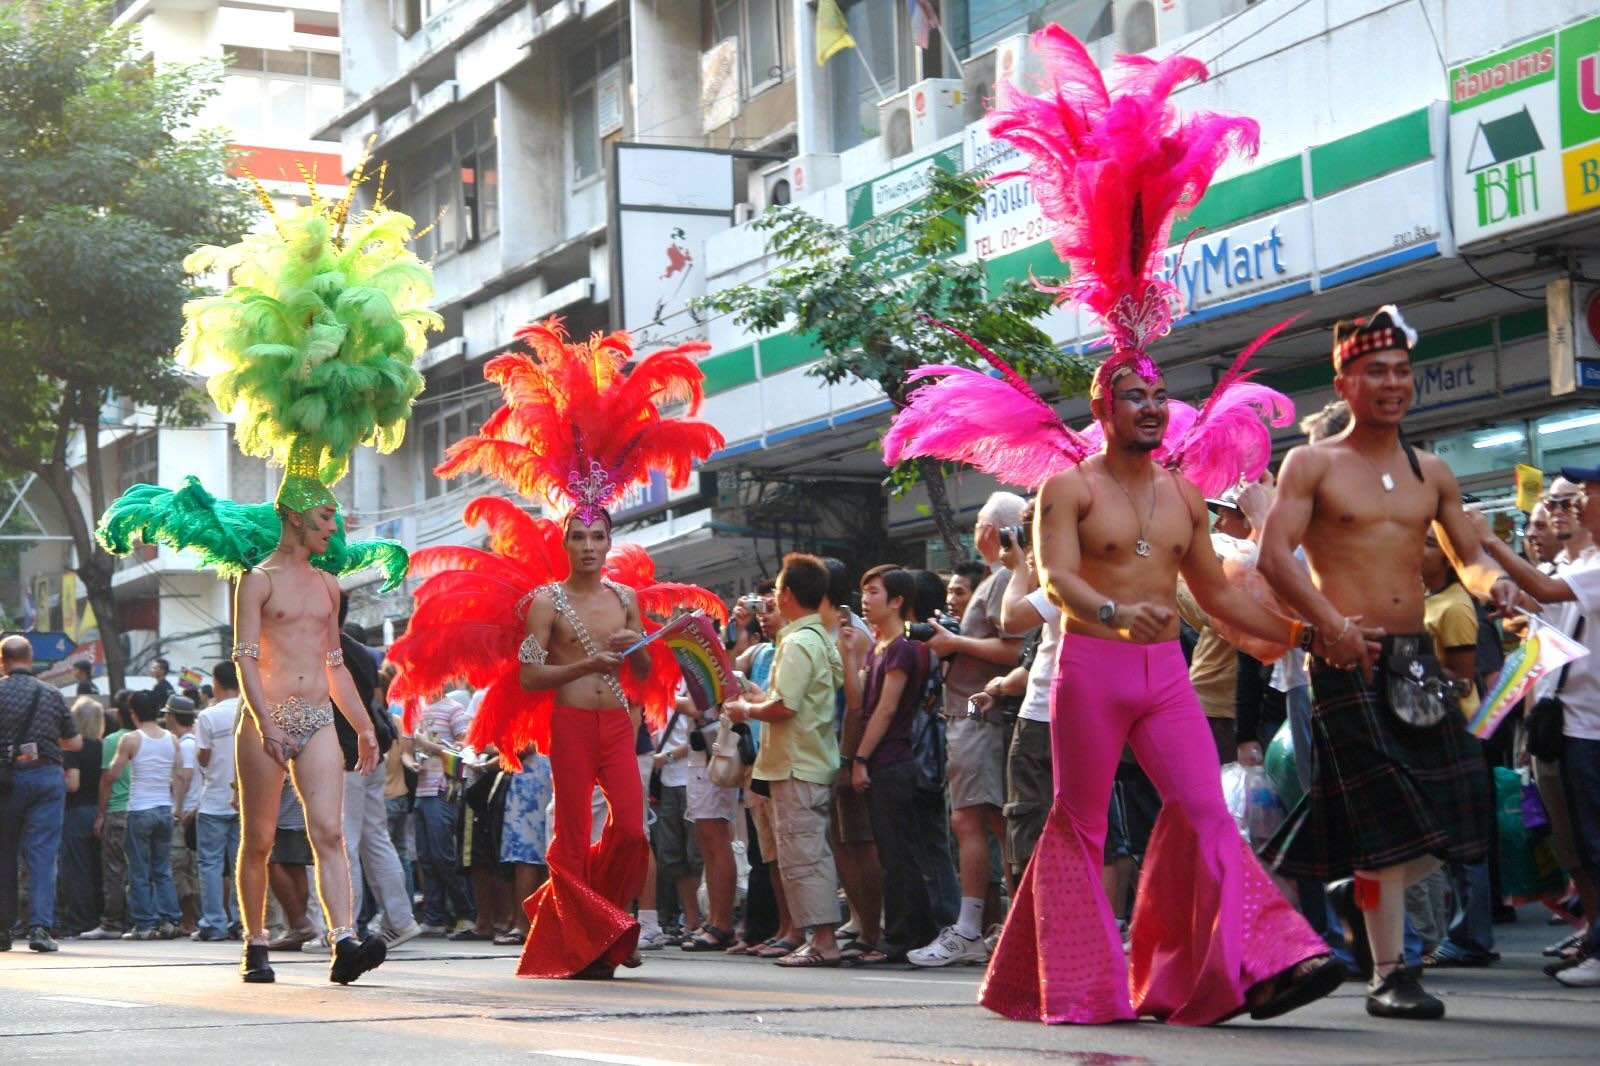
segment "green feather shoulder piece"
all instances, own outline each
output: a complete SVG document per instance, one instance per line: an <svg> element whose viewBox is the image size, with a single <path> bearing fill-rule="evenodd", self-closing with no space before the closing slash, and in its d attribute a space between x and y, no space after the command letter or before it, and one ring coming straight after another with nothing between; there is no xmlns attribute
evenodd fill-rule
<svg viewBox="0 0 1600 1066"><path fill-rule="evenodd" d="M129 554L136 541L197 552L202 568L213 570L220 578L231 579L261 564L278 546L282 524L274 503L242 504L213 496L191 475L180 489L170 490L147 484L133 485L107 509L96 529L96 537L107 551L117 555ZM384 570L383 592L400 586L408 569L408 553L397 541L376 538L348 543L342 514L336 516L337 529L325 553L311 558L313 566L340 577L374 566Z"/></svg>

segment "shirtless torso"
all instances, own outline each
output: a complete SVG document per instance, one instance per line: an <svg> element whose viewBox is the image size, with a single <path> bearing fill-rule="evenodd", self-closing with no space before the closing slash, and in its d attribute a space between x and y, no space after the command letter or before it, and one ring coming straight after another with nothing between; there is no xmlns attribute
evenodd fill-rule
<svg viewBox="0 0 1600 1066"><path fill-rule="evenodd" d="M1319 651L1333 665L1369 668L1377 647L1361 635L1416 634L1423 630L1422 552L1429 523L1438 523L1440 541L1467 589L1509 610L1517 588L1485 554L1462 507L1459 485L1449 467L1433 454L1412 450L1409 459L1398 430L1414 391L1408 352L1396 349L1367 354L1339 374L1335 386L1351 408L1352 426L1339 437L1291 450L1282 466L1276 498L1262 532L1259 567L1284 602L1313 624L1326 643ZM1303 545L1310 573L1294 557L1295 548Z"/></svg>
<svg viewBox="0 0 1600 1066"><path fill-rule="evenodd" d="M568 583L554 583L539 589L529 610L528 631L548 653L547 666L582 669L575 676L554 685L556 701L560 706L594 709L627 705L617 674L620 663L617 653L629 644L613 647L611 638L621 632L634 637L641 628L632 591L611 581L601 581L592 588L571 588Z"/></svg>

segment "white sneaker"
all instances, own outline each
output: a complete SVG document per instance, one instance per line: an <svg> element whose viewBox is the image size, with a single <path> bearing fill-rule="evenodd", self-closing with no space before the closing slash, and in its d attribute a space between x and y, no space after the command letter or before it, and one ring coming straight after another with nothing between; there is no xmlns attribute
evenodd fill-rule
<svg viewBox="0 0 1600 1066"><path fill-rule="evenodd" d="M80 939L89 940L112 940L121 939L123 935L122 931L108 929L102 925L80 934Z"/></svg>
<svg viewBox="0 0 1600 1066"><path fill-rule="evenodd" d="M656 950L662 950L669 942L669 937L658 927L641 930L637 944L637 950L641 951Z"/></svg>
<svg viewBox="0 0 1600 1066"><path fill-rule="evenodd" d="M314 938L303 943L299 947L299 951L306 954L323 955L330 955L333 951L326 938L326 934Z"/></svg>
<svg viewBox="0 0 1600 1066"><path fill-rule="evenodd" d="M386 946L390 951L422 935L424 931L423 925L413 921L403 929L396 930L380 926Z"/></svg>
<svg viewBox="0 0 1600 1066"><path fill-rule="evenodd" d="M435 924L421 923L419 926L419 935L433 937L443 937L448 931L445 926Z"/></svg>
<svg viewBox="0 0 1600 1066"><path fill-rule="evenodd" d="M1600 987L1600 957L1591 957L1578 965L1558 972L1555 976L1558 981L1569 987Z"/></svg>
<svg viewBox="0 0 1600 1066"><path fill-rule="evenodd" d="M933 943L922 948L909 952L906 957L907 961L919 967L941 967L954 964L985 964L989 957L989 949L982 938L968 938L958 933L954 926L944 928Z"/></svg>

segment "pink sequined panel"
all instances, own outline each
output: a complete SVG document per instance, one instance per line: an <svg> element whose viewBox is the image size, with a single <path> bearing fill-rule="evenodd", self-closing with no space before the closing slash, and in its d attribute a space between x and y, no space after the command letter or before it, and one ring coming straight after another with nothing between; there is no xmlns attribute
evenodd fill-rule
<svg viewBox="0 0 1600 1066"><path fill-rule="evenodd" d="M1082 838L1062 804L1056 803L1026 871L980 989L980 1004L1013 1019L1092 1024L1133 1019L1119 929L1100 885L1100 848Z"/></svg>
<svg viewBox="0 0 1600 1066"><path fill-rule="evenodd" d="M1176 1024L1207 1025L1240 1011L1249 987L1312 957L1327 953L1327 946L1281 894L1230 822L1214 839L1202 839L1177 807L1168 804L1159 815L1143 869L1132 928L1131 986L1136 1012Z"/></svg>

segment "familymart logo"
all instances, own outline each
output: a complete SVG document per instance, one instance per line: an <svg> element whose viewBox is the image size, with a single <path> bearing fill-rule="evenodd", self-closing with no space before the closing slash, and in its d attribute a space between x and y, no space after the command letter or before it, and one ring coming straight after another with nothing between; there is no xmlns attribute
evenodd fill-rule
<svg viewBox="0 0 1600 1066"><path fill-rule="evenodd" d="M1539 211L1537 155L1545 146L1528 107L1519 111L1478 123L1466 160L1466 172L1472 176L1478 226L1485 227Z"/></svg>

